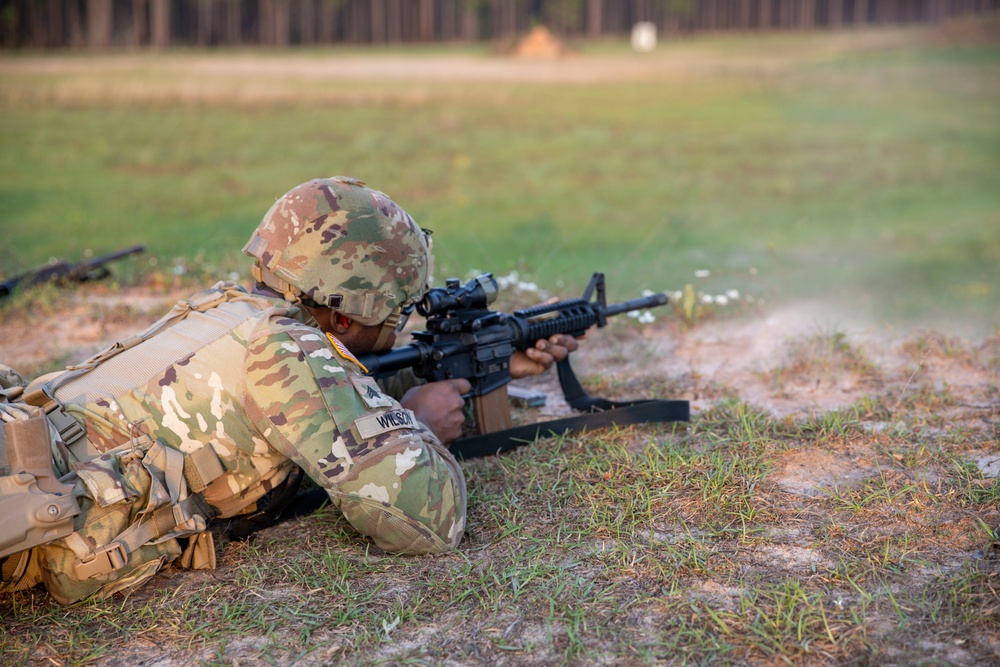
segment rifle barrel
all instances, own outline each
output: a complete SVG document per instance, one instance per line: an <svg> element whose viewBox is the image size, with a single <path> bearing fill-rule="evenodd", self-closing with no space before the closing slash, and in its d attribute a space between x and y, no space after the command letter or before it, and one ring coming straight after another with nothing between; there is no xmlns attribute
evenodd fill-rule
<svg viewBox="0 0 1000 667"><path fill-rule="evenodd" d="M94 258L74 263L60 261L34 268L24 273L12 277L0 283L0 299L11 296L18 287L25 288L51 281L63 281L80 282L105 277L110 272L102 265L135 254L143 252L146 248L141 243L127 248L116 251ZM103 269L104 273L95 275L90 273L96 269Z"/></svg>
<svg viewBox="0 0 1000 667"><path fill-rule="evenodd" d="M93 267L145 251L145 246L142 244L137 244L130 247L116 251L82 262L80 263L89 267Z"/></svg>
<svg viewBox="0 0 1000 667"><path fill-rule="evenodd" d="M652 295L631 300L616 304L611 304L606 307L605 315L609 317L633 311L660 306L669 303L669 299L665 293L657 293Z"/></svg>
<svg viewBox="0 0 1000 667"><path fill-rule="evenodd" d="M377 353L370 353L358 356L358 360L367 370L372 377L381 377L418 364L424 359L425 353L422 348L414 344L409 344L387 352Z"/></svg>

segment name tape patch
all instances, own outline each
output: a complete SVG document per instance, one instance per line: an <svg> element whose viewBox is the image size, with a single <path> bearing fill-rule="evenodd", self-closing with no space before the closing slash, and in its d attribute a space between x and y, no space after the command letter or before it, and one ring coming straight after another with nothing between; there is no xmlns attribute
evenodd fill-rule
<svg viewBox="0 0 1000 667"><path fill-rule="evenodd" d="M367 440L394 430L415 428L417 422L413 412L404 408L399 408L382 413L367 416L356 419L354 425L362 439Z"/></svg>

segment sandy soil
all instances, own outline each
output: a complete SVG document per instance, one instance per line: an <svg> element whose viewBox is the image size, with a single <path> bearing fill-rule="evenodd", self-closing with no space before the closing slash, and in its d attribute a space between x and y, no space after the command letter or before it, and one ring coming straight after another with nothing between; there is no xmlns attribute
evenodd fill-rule
<svg viewBox="0 0 1000 667"><path fill-rule="evenodd" d="M859 321L836 331L817 323L829 308L818 302L785 305L744 317L707 321L688 329L664 319L643 328L621 317L606 329L593 331L574 358L574 368L593 392L619 399L651 397L689 399L694 415L713 406L720 398L737 397L778 417L800 418L853 405L866 396L894 391L903 395L912 386L948 388L964 415L985 428L1000 428L1000 399L995 391L1000 379L1000 358L973 359L969 352L981 343L951 339L936 333L916 332L894 338ZM103 285L89 285L43 309L19 308L0 321L1 362L13 366L28 377L83 361L114 342L148 326L191 290L176 286L154 291L136 286L117 293ZM836 480L861 479L868 468L847 456L833 453L805 453L806 463L789 458L779 483L790 492L808 495ZM546 405L524 411L520 418L533 421L569 415L572 411L562 397L554 371L516 384L546 393ZM991 477L1000 472L1000 453L986 452L972 458ZM872 429L891 429L893 424L873 424Z"/></svg>

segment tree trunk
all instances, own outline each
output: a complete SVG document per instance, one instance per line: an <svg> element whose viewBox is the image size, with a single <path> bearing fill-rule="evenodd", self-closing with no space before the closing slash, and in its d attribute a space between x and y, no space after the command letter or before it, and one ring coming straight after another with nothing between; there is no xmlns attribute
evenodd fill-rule
<svg viewBox="0 0 1000 667"><path fill-rule="evenodd" d="M92 49L106 49L110 46L112 27L112 5L111 0L87 0L86 6L87 14L87 44Z"/></svg>
<svg viewBox="0 0 1000 667"><path fill-rule="evenodd" d="M63 0L48 0L48 19L49 25L46 34L47 41L46 46L59 48L65 46L65 33L63 19L64 15Z"/></svg>
<svg viewBox="0 0 1000 667"><path fill-rule="evenodd" d="M288 48L290 41L290 7L289 0L274 0L273 4L274 10L274 26L273 30L274 40L274 45L279 48Z"/></svg>
<svg viewBox="0 0 1000 667"><path fill-rule="evenodd" d="M258 43L263 46L268 46L273 44L274 39L273 35L274 21L274 4L275 0L260 0L258 6Z"/></svg>
<svg viewBox="0 0 1000 667"><path fill-rule="evenodd" d="M316 7L315 0L299 0L299 24L300 42L304 45L313 45L316 41Z"/></svg>
<svg viewBox="0 0 1000 667"><path fill-rule="evenodd" d="M152 47L160 49L167 48L170 44L171 31L170 10L170 0L151 0L150 17L150 39Z"/></svg>
<svg viewBox="0 0 1000 667"><path fill-rule="evenodd" d="M335 42L338 36L337 29L337 15L338 7L334 4L333 0L320 0L321 4L319 10L319 26L318 33L320 42L324 44L331 44Z"/></svg>
<svg viewBox="0 0 1000 667"><path fill-rule="evenodd" d="M769 30L772 26L772 0L760 0L759 17L759 29L764 30Z"/></svg>
<svg viewBox="0 0 1000 667"><path fill-rule="evenodd" d="M801 0L800 7L799 28L807 30L812 30L815 26L815 0Z"/></svg>
<svg viewBox="0 0 1000 667"><path fill-rule="evenodd" d="M387 34L386 27L387 23L386 10L386 0L370 0L370 23L371 39L372 43L379 44L383 43L387 41Z"/></svg>
<svg viewBox="0 0 1000 667"><path fill-rule="evenodd" d="M132 12L132 27L129 37L129 45L133 48L139 48L146 43L148 34L147 29L147 0L132 0L131 4Z"/></svg>
<svg viewBox="0 0 1000 667"><path fill-rule="evenodd" d="M469 6L466 2L462 9L462 36L463 40L473 42L478 41L480 36L479 23L477 11L475 7Z"/></svg>
<svg viewBox="0 0 1000 667"><path fill-rule="evenodd" d="M242 41L242 23L241 0L226 0L225 8L224 21L225 41L227 45L232 46L239 45Z"/></svg>
<svg viewBox="0 0 1000 667"><path fill-rule="evenodd" d="M198 0L197 33L197 45L202 47L210 45L212 39L213 21L213 4L212 0Z"/></svg>
<svg viewBox="0 0 1000 667"><path fill-rule="evenodd" d="M48 31L47 26L49 22L45 15L46 8L36 2L26 4L24 8L26 13L27 30L28 34L25 40L25 45L38 49L45 48L49 40Z"/></svg>
<svg viewBox="0 0 1000 667"><path fill-rule="evenodd" d="M829 0L828 9L828 26L832 29L838 29L842 26L843 20L843 0Z"/></svg>
<svg viewBox="0 0 1000 667"><path fill-rule="evenodd" d="M419 28L418 40L426 42L433 41L434 37L435 19L435 9L433 0L419 0L418 10L419 14L418 22Z"/></svg>
<svg viewBox="0 0 1000 667"><path fill-rule="evenodd" d="M438 39L442 42L447 42L454 41L456 36L455 21L455 4L450 0L445 0L440 6L440 33Z"/></svg>
<svg viewBox="0 0 1000 667"><path fill-rule="evenodd" d="M751 0L740 0L739 28L744 31L750 30L751 26Z"/></svg>
<svg viewBox="0 0 1000 667"><path fill-rule="evenodd" d="M402 9L400 5L401 0L389 0L389 7L388 16L389 23L387 28L389 41L395 43L403 42L403 18L401 13Z"/></svg>
<svg viewBox="0 0 1000 667"><path fill-rule="evenodd" d="M867 25L868 21L868 0L855 0L853 22L855 25L860 26Z"/></svg>
<svg viewBox="0 0 1000 667"><path fill-rule="evenodd" d="M602 0L588 0L587 11L587 33L589 37L594 38L600 37L602 33L602 18L603 4Z"/></svg>

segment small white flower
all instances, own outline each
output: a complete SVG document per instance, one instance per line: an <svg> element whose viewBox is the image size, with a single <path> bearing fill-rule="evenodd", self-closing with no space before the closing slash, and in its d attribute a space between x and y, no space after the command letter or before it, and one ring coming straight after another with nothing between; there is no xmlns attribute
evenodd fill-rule
<svg viewBox="0 0 1000 667"><path fill-rule="evenodd" d="M186 268L184 264L178 263L173 266L173 273L178 276L186 274Z"/></svg>
<svg viewBox="0 0 1000 667"><path fill-rule="evenodd" d="M650 324L654 322L656 318L650 311L646 311L639 316L638 322L642 324Z"/></svg>
<svg viewBox="0 0 1000 667"><path fill-rule="evenodd" d="M711 295L707 294L702 294L700 298L701 302L704 304L710 304L713 302L713 298Z"/></svg>
<svg viewBox="0 0 1000 667"><path fill-rule="evenodd" d="M699 269L694 272L695 277L701 278L705 278L711 276L711 271L704 269Z"/></svg>
<svg viewBox="0 0 1000 667"><path fill-rule="evenodd" d="M682 291L678 290L678 291L673 292L672 297L674 301L679 301L682 299L683 295Z"/></svg>
<svg viewBox="0 0 1000 667"><path fill-rule="evenodd" d="M646 289L642 291L642 297L649 297L653 295L654 293L652 290Z"/></svg>
<svg viewBox="0 0 1000 667"><path fill-rule="evenodd" d="M757 275L758 271L759 270L755 267L750 267L749 270L750 275Z"/></svg>
<svg viewBox="0 0 1000 667"><path fill-rule="evenodd" d="M724 295L717 295L714 299L715 303L720 306L724 306L728 304L728 298Z"/></svg>
<svg viewBox="0 0 1000 667"><path fill-rule="evenodd" d="M739 290L735 289L727 290L726 295L730 300L736 300L740 298L740 294Z"/></svg>
<svg viewBox="0 0 1000 667"><path fill-rule="evenodd" d="M635 310L627 312L627 316L631 318L639 318L640 316L640 311L636 310Z"/></svg>
<svg viewBox="0 0 1000 667"><path fill-rule="evenodd" d="M231 271L228 276L230 281L235 282L239 281L240 279L240 273L237 271Z"/></svg>

